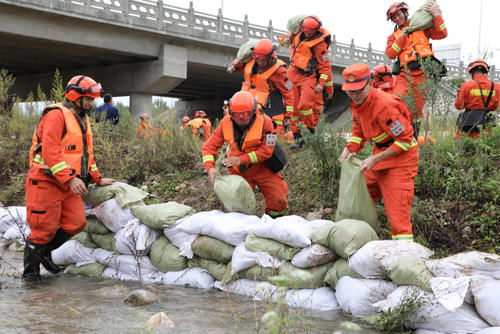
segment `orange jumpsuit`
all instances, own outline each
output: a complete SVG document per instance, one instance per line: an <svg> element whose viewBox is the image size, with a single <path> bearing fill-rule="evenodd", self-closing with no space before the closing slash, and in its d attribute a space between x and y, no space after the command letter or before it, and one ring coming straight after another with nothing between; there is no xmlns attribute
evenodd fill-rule
<svg viewBox="0 0 500 334"><path fill-rule="evenodd" d="M288 187L281 173L273 173L264 162L272 156L276 140L276 136L272 121L268 116L257 112L250 123L243 129L233 122L230 117L224 117L219 125L212 135L204 144L202 150L202 155L203 163L207 171L215 166L215 159L224 142L228 142L230 148L228 154L231 156L238 156L241 161L240 166L236 166L230 167L229 172L231 174L241 175L250 185L254 189L257 184L265 199L266 205L265 212L273 216L279 216L287 207L287 195Z"/></svg>
<svg viewBox="0 0 500 334"><path fill-rule="evenodd" d="M396 78L397 77L389 77L391 78L387 81L382 81L378 82L372 81L372 85L373 87L390 94L394 94L394 89Z"/></svg>
<svg viewBox="0 0 500 334"><path fill-rule="evenodd" d="M32 165L29 170L25 187L26 193L27 218L31 231L28 237L30 241L36 244L47 244L53 239L59 226L67 233L73 235L82 231L86 223L82 199L80 195L74 194L70 189L68 181L77 176L92 183L98 183L101 178L94 160L90 122L87 115L82 119L70 111L66 120L61 109L63 105L57 104L58 108L52 109L43 116L38 126L38 136L41 149L32 154ZM78 155L78 150L85 150L83 140L79 143L73 140L74 145L65 144L62 138L72 134L77 137L85 133L86 127L86 151L87 162ZM81 158L80 168L76 166ZM72 166L70 160L76 161ZM36 142L32 148L36 147Z"/></svg>
<svg viewBox="0 0 500 334"><path fill-rule="evenodd" d="M183 125L184 129L189 127L191 128L192 136L195 137L199 138L201 140L205 140L205 126L206 126L203 119L199 118L194 118L188 122Z"/></svg>
<svg viewBox="0 0 500 334"><path fill-rule="evenodd" d="M360 106L352 102L350 108L353 113L353 129L346 148L351 152L359 152L367 140L374 142L373 155L382 152L390 146L398 155L387 158L376 163L372 170L364 172L369 191L374 201L378 200L381 195L384 201L386 214L390 222L392 238L412 240L411 208L414 191L414 179L418 170L418 156L417 143L413 136L412 115L400 98L372 88L367 98Z"/></svg>
<svg viewBox="0 0 500 334"><path fill-rule="evenodd" d="M203 136L203 140L205 140L209 138L211 134L212 125L211 121L207 118L202 118L203 124L203 132L204 130Z"/></svg>
<svg viewBox="0 0 500 334"><path fill-rule="evenodd" d="M316 127L319 122L321 115L324 111L324 107L323 92L321 92L316 94L316 98L314 104L313 110L314 118L314 126ZM331 73L330 74L325 84L325 89L326 91L326 87L332 87L331 92L332 94L333 92L333 83ZM330 88L328 88L327 93L327 95L329 90L330 92Z"/></svg>
<svg viewBox="0 0 500 334"><path fill-rule="evenodd" d="M137 129L136 134L138 136L145 136L145 137L149 136L152 132L152 128L150 124L145 121L141 121Z"/></svg>
<svg viewBox="0 0 500 334"><path fill-rule="evenodd" d="M410 41L410 35L405 38L401 37L401 29L399 28L388 37L386 47L386 55L391 59L399 57L401 64L401 73L396 77L396 81L394 89L394 94L399 94L407 97L410 84L415 93L416 118L421 120L424 116L422 111L427 98L422 93L423 89L421 83L425 81L427 77L423 70L419 69L414 70L410 69L405 69L404 65L408 62L415 60L414 42ZM434 17L434 26L423 31L424 35L421 44L424 49L428 49L433 56L433 53L428 40L430 38L436 40L444 39L447 35L447 30L441 15L436 16L438 17ZM410 23L408 19L402 27L407 27ZM412 32L416 36L422 32ZM405 56L409 56L407 60ZM406 73L408 73L408 79Z"/></svg>
<svg viewBox="0 0 500 334"><path fill-rule="evenodd" d="M330 34L326 29L322 29L322 34L306 40L303 33L293 36L293 39L290 54L291 64L288 70L288 75L294 86L294 101L295 103L293 115L291 121L291 129L294 134L300 134L300 129L298 126L299 119L308 129L314 129L315 124L314 119L313 109L318 98L318 94L313 90L318 83L322 85L328 94L333 93L333 85L327 84L331 82L332 74L330 61L328 53L330 38Z"/></svg>
<svg viewBox="0 0 500 334"><path fill-rule="evenodd" d="M461 89L457 91L457 97L455 103L455 108L459 110L463 109L470 110L485 110L478 83L479 81L485 103L493 83L486 76L481 74L476 74L473 79L462 84ZM495 111L499 106L500 85L494 82L493 88L493 92L489 103L486 109L489 111ZM467 132L467 137L476 138L480 135L480 131ZM456 133L456 137L460 137L462 132L458 129Z"/></svg>

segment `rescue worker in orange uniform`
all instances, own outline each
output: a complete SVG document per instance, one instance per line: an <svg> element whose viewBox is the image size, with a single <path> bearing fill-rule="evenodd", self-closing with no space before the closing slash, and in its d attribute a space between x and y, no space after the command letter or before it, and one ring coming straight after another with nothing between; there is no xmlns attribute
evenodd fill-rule
<svg viewBox="0 0 500 334"><path fill-rule="evenodd" d="M390 223L392 239L401 240L413 240L411 217L411 208L414 191L414 180L418 170L418 145L413 136L412 119L412 114L399 97L372 88L370 84L370 68L365 64L360 63L349 66L343 71L344 81L342 88L352 101L350 107L353 114L353 127L351 136L339 159L342 164L351 152L357 153L361 150L367 140L372 141L374 145L372 155L363 161L361 168L365 176L368 188L372 198L375 202L382 196L385 207L385 211Z"/></svg>
<svg viewBox="0 0 500 334"><path fill-rule="evenodd" d="M284 62L276 57L276 46L268 39L260 39L252 49L252 55L253 59L243 65L239 59L235 59L231 64L235 67L235 71L244 71L244 79L241 90L249 92L257 101L266 115L270 116L276 125L276 130L280 138L284 140L285 128L288 125L294 109L294 102L293 85L288 77L286 65Z"/></svg>
<svg viewBox="0 0 500 334"><path fill-rule="evenodd" d="M499 106L500 85L491 81L486 75L489 71L490 67L483 59L477 59L469 64L468 71L473 79L462 84L461 89L457 91L457 97L455 103L456 110L466 109L463 113L459 115L457 122L458 129L455 137L460 137L462 132L474 139L479 136L482 128L484 129L490 122L496 125L496 119L495 112Z"/></svg>
<svg viewBox="0 0 500 334"><path fill-rule="evenodd" d="M411 111L414 113L414 125L416 136L418 136L420 125L424 116L423 109L426 100L424 88L422 83L427 80L427 76L420 67L419 59L423 59L427 57L433 57L434 53L430 44L429 39L439 40L446 38L448 33L438 5L434 2L430 2L425 6L425 10L433 16L434 25L424 31L414 31L409 34L406 33L405 28L409 26L410 22L408 15L409 6L404 2L394 2L386 12L387 20L391 20L396 25L393 33L388 37L386 47L386 55L391 59L398 58L400 62L401 72L397 75L394 90L394 94L398 94L402 96L408 96L410 87L413 89L416 109Z"/></svg>
<svg viewBox="0 0 500 334"><path fill-rule="evenodd" d="M205 133L204 130L204 121L200 118L192 118L194 119L188 121L187 123L183 124L184 128L182 129L187 129L188 127L191 131L193 137L202 140L204 140Z"/></svg>
<svg viewBox="0 0 500 334"><path fill-rule="evenodd" d="M257 184L264 197L266 205L265 212L273 218L281 216L287 207L287 195L288 187L281 173L272 171L267 162L273 155L275 148L277 136L271 118L262 113L260 106L249 92L241 91L233 95L229 102L229 109L230 117L224 117L212 135L204 144L202 150L202 160L212 184L218 172L215 168L215 160L219 150L226 141L229 145L228 156L221 161L228 168L230 174L241 175L250 185L253 190Z"/></svg>
<svg viewBox="0 0 500 334"><path fill-rule="evenodd" d="M207 116L206 112L202 110L199 110L195 112L195 118L198 118L202 120L203 122L203 126L202 124L203 130L203 140L209 139L207 138L210 137L211 133L212 125L211 121L207 118Z"/></svg>
<svg viewBox="0 0 500 334"><path fill-rule="evenodd" d="M182 119L181 131L182 130L184 130L186 128L187 124L190 120L189 116L184 116Z"/></svg>
<svg viewBox="0 0 500 334"><path fill-rule="evenodd" d="M376 88L385 92L392 94L394 89L396 77L392 77L392 70L389 66L384 64L380 64L372 69L371 74L371 81L372 87Z"/></svg>
<svg viewBox="0 0 500 334"><path fill-rule="evenodd" d="M101 186L112 184L115 180L101 177L94 159L92 130L88 114L96 98L100 97L102 90L101 85L87 76L80 75L74 77L69 81L65 91L66 99L61 103L56 103L45 108L33 136L33 143L30 150L30 167L26 184L26 196L27 218L31 231L28 236L24 253L24 267L23 278L30 280L40 279L40 264L54 274L59 273L59 267L51 261L51 251L59 247L72 236L82 231L86 223L82 199L87 192L87 183L96 183Z"/></svg>
<svg viewBox="0 0 500 334"><path fill-rule="evenodd" d="M146 137L150 135L152 132L152 128L148 121L149 119L149 115L146 113L142 113L139 118L140 122L136 132L137 137L138 136L142 136Z"/></svg>
<svg viewBox="0 0 500 334"><path fill-rule="evenodd" d="M331 99L333 94L333 84L330 84L332 75L328 50L331 40L331 36L328 30L322 27L322 23L317 16L308 16L301 23L301 32L296 35L291 35L290 64L288 71L288 75L293 84L295 104L293 115L291 121L291 128L296 141L291 147L293 149L301 147L303 143L301 132L298 126L299 121L305 125L311 133L314 133L314 118L313 109L318 95L325 89L327 93L327 99Z"/></svg>

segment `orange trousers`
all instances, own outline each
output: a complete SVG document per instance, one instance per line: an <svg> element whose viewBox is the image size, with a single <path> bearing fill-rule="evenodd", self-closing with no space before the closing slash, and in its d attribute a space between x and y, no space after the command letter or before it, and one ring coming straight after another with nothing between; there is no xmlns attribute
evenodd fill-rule
<svg viewBox="0 0 500 334"><path fill-rule="evenodd" d="M307 76L301 76L297 82L293 82L294 85L293 90L295 104L290 126L293 133L300 133L300 129L298 126L299 121L304 124L308 128L314 128L314 115L313 110L317 94L314 90L317 81L315 76L305 77Z"/></svg>
<svg viewBox="0 0 500 334"><path fill-rule="evenodd" d="M411 167L399 167L381 170L376 170L364 171L365 176L369 192L374 202L382 196L384 203L385 211L390 223L391 233L393 239L406 240L413 240L411 217L411 209L414 192L414 179L418 171L418 165Z"/></svg>
<svg viewBox="0 0 500 334"><path fill-rule="evenodd" d="M267 214L276 215L282 214L287 207L287 198L288 186L281 173L274 173L263 163L260 163L253 165L248 169L240 173L230 167L230 174L241 175L254 190L256 184L258 186L265 200L266 206L265 211Z"/></svg>
<svg viewBox="0 0 500 334"><path fill-rule="evenodd" d="M61 186L57 183L45 180L35 180L28 177L25 185L26 193L27 218L31 231L27 239L36 244L47 244L53 239L59 226L65 232L73 235L82 231L86 223L86 220L81 196L74 194L70 189L68 185Z"/></svg>
<svg viewBox="0 0 500 334"><path fill-rule="evenodd" d="M427 80L426 74L421 70L408 70L408 75L403 71L398 75L397 75L393 92L397 96L408 96L409 92L408 91L411 86L414 92L414 99L416 107L416 118L424 118L423 109L426 101L425 92L426 94L425 88L422 83ZM410 111L412 111L411 107L409 106Z"/></svg>

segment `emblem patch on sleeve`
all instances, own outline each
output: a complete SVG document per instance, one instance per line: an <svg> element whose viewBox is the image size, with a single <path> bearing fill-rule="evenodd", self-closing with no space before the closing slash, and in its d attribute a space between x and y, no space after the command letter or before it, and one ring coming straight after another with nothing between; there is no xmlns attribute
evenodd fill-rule
<svg viewBox="0 0 500 334"><path fill-rule="evenodd" d="M277 134L266 134L266 140L265 145L268 146L275 146L277 138Z"/></svg>
<svg viewBox="0 0 500 334"><path fill-rule="evenodd" d="M328 62L329 61L329 57L328 54L324 54L322 57L323 62Z"/></svg>
<svg viewBox="0 0 500 334"><path fill-rule="evenodd" d="M289 80L287 80L284 85L285 87L288 91L292 90L293 86L292 82Z"/></svg>
<svg viewBox="0 0 500 334"><path fill-rule="evenodd" d="M405 129L405 127L397 120L388 128L395 137L400 135Z"/></svg>

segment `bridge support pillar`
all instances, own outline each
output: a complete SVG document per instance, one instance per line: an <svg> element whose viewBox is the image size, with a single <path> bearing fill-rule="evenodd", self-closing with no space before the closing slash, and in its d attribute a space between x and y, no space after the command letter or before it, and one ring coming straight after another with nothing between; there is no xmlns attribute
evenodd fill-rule
<svg viewBox="0 0 500 334"><path fill-rule="evenodd" d="M152 94L144 93L131 93L130 96L130 104L129 109L133 117L137 117L139 115L143 113L151 114L152 106Z"/></svg>

